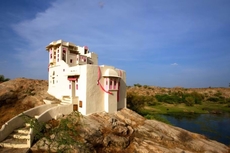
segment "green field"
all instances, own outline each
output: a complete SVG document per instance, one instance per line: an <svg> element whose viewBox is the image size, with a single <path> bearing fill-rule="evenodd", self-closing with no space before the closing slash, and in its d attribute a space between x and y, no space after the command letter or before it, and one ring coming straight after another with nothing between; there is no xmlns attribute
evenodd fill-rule
<svg viewBox="0 0 230 153"><path fill-rule="evenodd" d="M176 91L178 92L173 92L160 94L150 95L144 95L138 94L135 92L128 92L127 97L127 107L137 112L143 116L148 119L156 119L165 122L160 116L162 115L160 114L169 115L175 115L178 117L189 117L196 116L199 114L205 114L209 113L216 114L230 113L230 98L226 96L224 96L224 94L219 91L215 93L208 95L202 94L194 91L192 92L184 92Z"/></svg>
<svg viewBox="0 0 230 153"><path fill-rule="evenodd" d="M228 107L228 104L222 104L210 102L204 102L201 104L196 104L192 106L188 106L183 103L176 104L160 103L156 104L158 105L152 106L145 106L144 105L143 110L149 111L155 114L163 114L180 113L196 113L200 114L211 113L230 113L230 107Z"/></svg>
<svg viewBox="0 0 230 153"><path fill-rule="evenodd" d="M230 106L229 108L227 104L221 104L209 102L203 102L202 104L198 104L193 106L186 106L184 103L176 104L161 103L154 106L145 106L137 112L146 118L149 119L154 119L170 124L167 120L161 117L161 114L174 116L180 118L186 117L187 118L191 118L195 117L200 114L214 113L219 114L226 113L230 113Z"/></svg>

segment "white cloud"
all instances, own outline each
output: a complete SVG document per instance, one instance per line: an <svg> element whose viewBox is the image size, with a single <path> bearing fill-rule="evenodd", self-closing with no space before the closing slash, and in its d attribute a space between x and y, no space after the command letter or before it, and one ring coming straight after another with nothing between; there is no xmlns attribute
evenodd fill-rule
<svg viewBox="0 0 230 153"><path fill-rule="evenodd" d="M70 0L69 2L59 0L54 3L46 11L38 13L34 19L24 21L12 26L16 33L29 43L25 47L20 49L16 48L17 52L16 58L20 59L27 66L37 66L46 59L45 48L51 41L61 39L72 42L81 46L85 45L89 46L91 50L101 55L117 58L130 58L130 55L139 54L143 54L140 52L134 52L139 46L145 36L139 32L135 31L130 25L137 19L132 18L132 13L135 9L135 7L130 7L128 3L124 2L108 4L101 9L97 2L81 1ZM135 22L136 27L137 26L142 24L138 22ZM132 52L128 54L127 52Z"/></svg>
<svg viewBox="0 0 230 153"><path fill-rule="evenodd" d="M178 64L177 63L173 63L170 65L174 66L178 66Z"/></svg>
<svg viewBox="0 0 230 153"><path fill-rule="evenodd" d="M45 48L51 41L61 39L72 42L81 46L87 45L91 51L96 52L99 57L99 63L104 64L114 64L118 63L125 67L136 67L140 65L144 67L153 64L155 70L169 61L175 60L179 60L185 65L189 65L197 60L202 58L207 55L207 52L196 54L195 51L205 50L209 51L208 47L213 46L203 42L204 40L210 43L210 40L205 38L212 38L212 41L216 41L215 37L209 37L210 31L214 31L221 25L214 26L214 23L218 23L219 17L213 18L213 14L218 14L218 12L201 16L199 11L197 11L197 5L202 10L206 3L197 2L192 5L188 2L182 2L178 1L172 2L169 0L167 6L165 3L151 0L143 1L124 1L122 0L101 2L100 0L95 1L57 0L44 12L39 12L33 19L22 21L13 26L14 31L27 42L23 48L15 47L16 58L21 60L28 69L46 69L48 60L48 56ZM161 75L164 75L170 68L170 66L178 66L177 62L167 65ZM215 44L218 46L224 46L219 43ZM198 46L201 44L205 46ZM143 72L145 69L141 69Z"/></svg>

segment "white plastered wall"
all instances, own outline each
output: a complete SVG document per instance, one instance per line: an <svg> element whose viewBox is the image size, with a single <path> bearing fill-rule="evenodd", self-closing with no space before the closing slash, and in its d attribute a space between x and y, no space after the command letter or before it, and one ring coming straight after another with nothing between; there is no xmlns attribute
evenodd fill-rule
<svg viewBox="0 0 230 153"><path fill-rule="evenodd" d="M67 76L65 74L66 71L68 71L69 67L64 61L60 61L59 64L61 65L52 67L49 70L49 82L48 93L54 96L59 99L62 99L62 96L70 96L69 85L69 81L67 80ZM52 80L53 72L54 70L55 72L55 83L53 84Z"/></svg>
<svg viewBox="0 0 230 153"><path fill-rule="evenodd" d="M112 113L117 111L117 91L109 91L113 94L107 94L109 93L105 94L104 99L104 101L105 111L109 113Z"/></svg>
<svg viewBox="0 0 230 153"><path fill-rule="evenodd" d="M82 113L84 115L86 115L86 104L87 106L86 102L87 98L86 99L87 84L88 84L87 79L87 65L80 65L79 67L80 71L80 75L78 79L78 90L75 92L78 97L79 102L82 101L82 107L83 108L79 107L80 105L78 104L78 111Z"/></svg>
<svg viewBox="0 0 230 153"><path fill-rule="evenodd" d="M86 109L86 115L96 112L100 112L104 111L104 92L100 87L98 83L97 85L98 77L98 66L96 65L87 65L87 72L86 79L87 77L87 82L86 87L87 85L86 95L87 97L86 102L87 100ZM100 83L103 85L104 80L103 79L101 76Z"/></svg>

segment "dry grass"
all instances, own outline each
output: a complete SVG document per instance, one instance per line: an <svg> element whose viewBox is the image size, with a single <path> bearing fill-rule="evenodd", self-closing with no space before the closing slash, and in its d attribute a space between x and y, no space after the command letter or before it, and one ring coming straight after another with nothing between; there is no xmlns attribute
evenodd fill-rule
<svg viewBox="0 0 230 153"><path fill-rule="evenodd" d="M217 93L220 92L222 93L222 96L226 97L230 97L230 88L189 88L177 87L169 88L159 87L151 86L145 87L141 86L143 87L131 87L127 88L127 92L134 92L138 94L139 95L145 95L145 96L149 95L149 96L153 95L153 96L157 94L167 94L171 92L181 92L190 93L194 92L194 91L207 96L212 96Z"/></svg>

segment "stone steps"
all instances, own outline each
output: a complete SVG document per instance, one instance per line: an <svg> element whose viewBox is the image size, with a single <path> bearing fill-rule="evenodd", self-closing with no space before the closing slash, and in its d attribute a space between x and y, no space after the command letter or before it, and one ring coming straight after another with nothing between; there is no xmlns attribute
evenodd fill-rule
<svg viewBox="0 0 230 153"><path fill-rule="evenodd" d="M71 103L71 98L68 96L63 96L60 104L58 105L62 105L69 104Z"/></svg>
<svg viewBox="0 0 230 153"><path fill-rule="evenodd" d="M11 148L28 148L27 141L27 139L20 139L7 137L7 139L6 139L0 143L1 148L2 147Z"/></svg>
<svg viewBox="0 0 230 153"><path fill-rule="evenodd" d="M30 134L29 133L30 128L26 126L15 130L14 129L14 133L26 134Z"/></svg>
<svg viewBox="0 0 230 153"><path fill-rule="evenodd" d="M28 134L20 133L12 133L9 137L15 138L18 139L29 139L30 138Z"/></svg>
<svg viewBox="0 0 230 153"><path fill-rule="evenodd" d="M25 124L25 126L15 130L4 140L1 142L0 143L0 147L5 148L29 148L27 144L27 140L31 138L30 137L29 135L30 129L29 124Z"/></svg>
<svg viewBox="0 0 230 153"><path fill-rule="evenodd" d="M70 104L71 103L71 99L69 98L63 98L60 104L58 105L63 105Z"/></svg>

